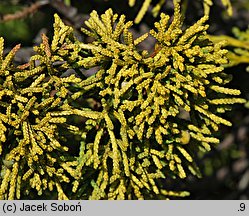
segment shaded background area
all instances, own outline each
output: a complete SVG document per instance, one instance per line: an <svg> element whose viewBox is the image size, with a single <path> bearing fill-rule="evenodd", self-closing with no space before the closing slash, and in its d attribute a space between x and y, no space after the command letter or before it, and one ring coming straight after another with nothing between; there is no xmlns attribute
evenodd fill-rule
<svg viewBox="0 0 249 216"><path fill-rule="evenodd" d="M80 32L80 28L88 18L91 11L96 10L100 13L111 7L116 13L125 14L128 20L134 20L143 3L143 0L137 0L135 6L130 8L127 0L120 1L114 0L55 0L51 1L47 0L30 0L26 1L18 0L2 0L0 3L0 36L5 37L5 42L6 52L12 48L16 44L21 43L23 48L18 52L15 60L17 64L22 63L26 63L33 53L32 46L39 44L41 41L41 33L44 33L51 37L53 33L53 14L57 12L66 24L74 27L76 36L81 40L86 42L91 39L85 38ZM213 148L211 152L198 155L197 163L200 167L204 177L198 180L196 177L190 176L183 180L166 180L167 186L169 185L169 189L178 190L187 190L191 192L191 196L186 199L249 199L249 109L242 105L236 105L232 111L225 116L233 123L233 127L222 127L218 135L222 143ZM209 33L216 35L224 34L232 36L232 28L236 26L242 30L247 30L249 22L249 0L237 0L231 1L233 5L233 16L229 18L220 0L214 0L214 4L211 10L209 24L210 24ZM245 71L248 65L243 64L225 69L227 73L233 74L234 78L228 87L240 89L243 97L249 100L249 73ZM185 0L185 24L190 25L197 21L203 14L202 0L190 1ZM154 18L151 13L152 7L151 6L141 22L135 25L131 29L135 38L139 36L153 28L153 24L159 17ZM140 48L148 50L152 53L154 46L154 40L150 38L143 42ZM172 0L167 0L162 9L167 14L172 15L173 11ZM158 1L152 1L153 6Z"/></svg>

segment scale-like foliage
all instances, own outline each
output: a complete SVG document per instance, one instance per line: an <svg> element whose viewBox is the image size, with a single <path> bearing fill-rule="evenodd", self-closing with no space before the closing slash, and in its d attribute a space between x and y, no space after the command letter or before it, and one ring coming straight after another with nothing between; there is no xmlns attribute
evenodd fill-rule
<svg viewBox="0 0 249 216"><path fill-rule="evenodd" d="M227 51L221 48L223 43L213 44L208 38L205 31L209 27L205 24L206 16L187 29L183 31L179 5L176 4L174 19L169 25L169 17L161 13L161 20L155 24L156 30L151 30L150 34L158 40L155 51L150 57L145 51L137 52L136 45L146 38L146 34L134 41L128 29L130 22L124 23L124 16L121 16L114 29L113 23L118 18L109 10L99 18L97 12L92 13L87 25L90 30L82 29L86 34L96 39L92 44L82 45L83 49L90 51L93 56L88 59L86 63L82 62L82 66L91 67L102 64L100 68L93 78L95 85L99 87L99 94L95 99L99 105L102 117L93 121L87 121L89 128L84 134L82 161L81 167L88 165L100 171L96 180L92 182L94 188L91 198L96 200L101 198L108 199L148 198L169 194L161 188L159 180L167 176L185 178L187 170L199 176L199 172L192 158L198 150L210 150L210 144L220 143L218 139L212 136L220 124L231 125L231 123L218 115L230 109L230 104L237 103L244 103L245 99L235 98L241 91L224 87L230 80L229 76L223 73L223 69L220 65L227 62L225 55ZM95 139L89 139L93 133Z"/></svg>
<svg viewBox="0 0 249 216"><path fill-rule="evenodd" d="M140 23L146 13L151 5L152 1L153 0L144 0L140 10L139 11L134 21L136 23ZM155 18L158 15L161 9L167 0L158 0L156 5L155 5L152 10L152 14ZM213 0L201 0L203 1L204 13L205 15L209 15L210 11L210 8L213 4ZM223 5L226 9L229 16L232 16L233 11L232 10L232 6L230 0L222 0L222 3ZM136 1L137 0L128 0L129 6L132 7L135 5ZM180 2L181 2L184 4L188 3L187 0L173 0L175 3Z"/></svg>
<svg viewBox="0 0 249 216"><path fill-rule="evenodd" d="M214 36L213 35L209 37L215 42L224 41L226 41L226 47L229 51L227 55L228 60L230 61L224 66L229 67L244 63L245 64L249 64L249 29L248 29L245 31L240 31L237 27L233 28L233 32L236 38L224 35Z"/></svg>
<svg viewBox="0 0 249 216"><path fill-rule="evenodd" d="M69 66L70 55L72 55L74 46L70 40L73 37L71 28L63 25L57 16L56 18L55 27L55 34L51 47L48 42L48 38L44 35L42 37L43 41L40 46L33 49L38 53L30 58L30 62L24 65L16 66L12 63L14 55L20 47L19 45L12 49L6 57L3 56L3 38L0 39L0 132L1 175L0 177L0 199L8 199L21 198L21 194L28 194L31 188L35 188L40 196L45 189L53 190L57 189L59 198L63 200L67 198L62 189L61 184L70 182L70 177L76 175L71 170L77 163L69 150L74 143L62 144L61 140L68 138L61 131L76 133L79 129L76 127L67 123L67 116L77 113L77 109L71 107L67 102L69 95L68 87L82 80L73 75L62 78L60 76ZM70 50L67 46L72 45Z"/></svg>
<svg viewBox="0 0 249 216"><path fill-rule="evenodd" d="M210 145L220 143L214 136L220 124L231 126L230 122L222 118L221 114L230 109L230 105L236 103L245 103L243 99L237 97L241 91L224 87L230 80L229 76L223 72L222 64L227 62L225 55L227 51L222 48L223 43L213 43L205 33L208 27L205 23L209 17L205 16L188 29L183 29L179 4L175 4L174 20L169 23L169 16L162 13L160 21L155 23L155 28L149 32L157 41L154 52L150 54L146 51L138 51L137 45L146 39L148 33L134 40L130 29L132 22L126 22L124 15L119 16L110 9L100 16L94 10L86 23L87 29L82 28L83 33L93 38L93 42L85 43L78 41L73 35L71 28L63 24L59 17L55 14L54 36L50 46L47 36L43 36L43 42L39 47L35 47L36 55L32 57L28 64L16 67L11 62L19 46L15 47L5 58L2 54L4 41L0 38L0 90L1 164L0 195L2 199L21 198L20 194L30 193L30 188L35 188L39 195L56 187L59 199L73 198L88 199L159 199L174 196L187 196L188 192L168 191L164 181L165 178L185 178L189 172L200 177L200 172L194 162L195 155L201 150L206 151L210 150ZM94 69L96 73L88 77L83 76L81 69ZM67 69L73 69L77 75L62 76Z"/></svg>

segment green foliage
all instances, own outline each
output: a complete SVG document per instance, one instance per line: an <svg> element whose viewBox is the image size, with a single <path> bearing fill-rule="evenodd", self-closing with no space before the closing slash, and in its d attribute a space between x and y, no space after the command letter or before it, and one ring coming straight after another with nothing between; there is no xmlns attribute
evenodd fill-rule
<svg viewBox="0 0 249 216"><path fill-rule="evenodd" d="M0 35L5 38L5 42L6 46L9 46L16 43L16 41L21 42L23 46L24 45L30 44L30 41L32 41L40 29L44 27L44 23L52 22L53 18L50 16L50 12L48 10L44 16L41 12L37 12L31 16L25 16L22 18L17 19L17 18L13 19L13 17L17 17L21 15L26 7L22 6L18 1L10 2L12 1L0 1L0 12L1 16L0 21ZM4 18L6 19L6 17L8 21L5 21Z"/></svg>
<svg viewBox="0 0 249 216"><path fill-rule="evenodd" d="M45 35L42 36L43 41L41 45L33 48L37 54L31 57L30 62L24 65L15 66L12 60L19 47L15 47L7 56L3 57L3 38L0 39L0 139L1 156L0 199L19 199L30 193L41 195L48 191L57 191L58 199L160 199L175 196L187 196L188 192L168 191L164 178L186 178L188 172L200 177L200 173L194 159L199 150L204 151L210 150L210 145L220 143L214 136L221 124L231 126L230 122L221 117L222 113L230 109L230 105L236 103L244 103L245 99L237 98L241 91L224 87L232 78L223 72L223 64L227 63L226 56L227 50L222 48L223 42L213 43L206 34L208 17L204 16L191 27L183 30L179 4L175 4L175 11L173 21L169 22L170 17L164 14L160 14L160 21L155 23L155 28L149 34L157 40L155 51L151 55L145 50L139 51L137 46L146 39L149 33L134 39L130 29L132 21L125 22L125 15L118 16L110 9L100 16L94 10L86 23L87 29L82 28L83 33L93 38L91 43L80 42L73 34L73 28L66 26L55 14L54 34L51 44ZM82 69L95 69L96 73L87 78L81 73ZM72 68L77 73L64 78L63 73Z"/></svg>
<svg viewBox="0 0 249 216"><path fill-rule="evenodd" d="M71 0L64 0L64 3L69 6L71 5Z"/></svg>
<svg viewBox="0 0 249 216"><path fill-rule="evenodd" d="M13 21L5 23L0 23L0 35L4 36L3 35L8 37L8 41L17 40L21 41L20 40L24 41L30 39L31 37L30 33L29 32L29 28L28 23L22 20L16 20L14 21ZM15 6L7 6L7 4L5 3L0 3L0 12L1 14L12 13L16 11L21 9L21 7ZM15 34L12 33L15 32Z"/></svg>

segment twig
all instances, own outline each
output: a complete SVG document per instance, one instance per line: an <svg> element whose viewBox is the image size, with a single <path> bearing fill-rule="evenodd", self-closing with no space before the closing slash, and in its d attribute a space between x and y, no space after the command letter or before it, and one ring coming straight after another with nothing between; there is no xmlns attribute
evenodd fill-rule
<svg viewBox="0 0 249 216"><path fill-rule="evenodd" d="M64 1L56 0L52 0L54 1L50 1L50 6L54 8L64 19L63 20L66 24L72 26L77 30L81 29L81 28L84 23L89 17L89 16L84 14L78 13L78 9L75 7L71 5L66 5Z"/></svg>
<svg viewBox="0 0 249 216"><path fill-rule="evenodd" d="M20 11L18 11L12 14L7 14L3 15L0 19L0 22L6 22L8 21L20 19L25 17L29 15L30 14L34 13L41 7L50 3L50 1L48 0L40 0L42 1L38 1L32 4L28 7L27 7Z"/></svg>

